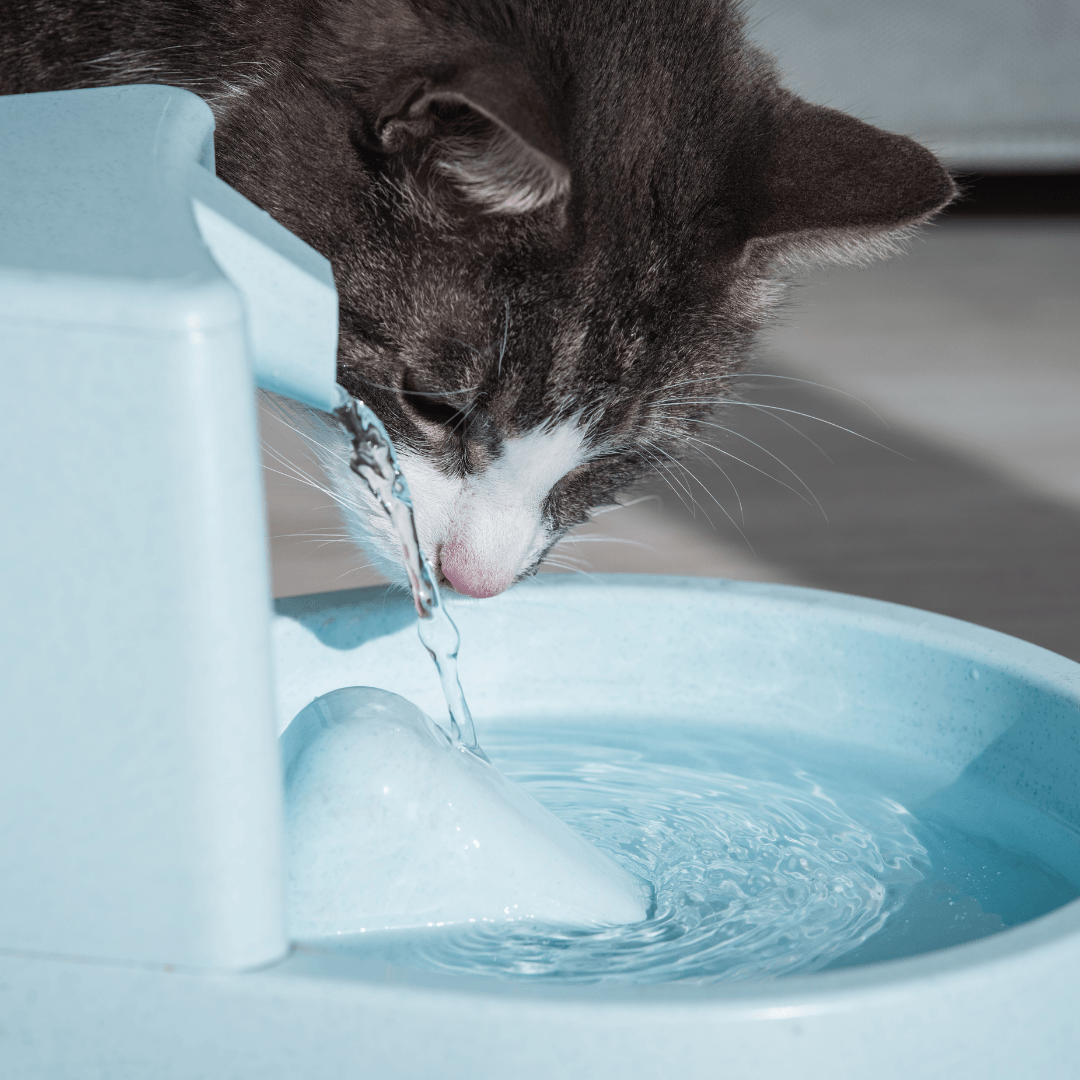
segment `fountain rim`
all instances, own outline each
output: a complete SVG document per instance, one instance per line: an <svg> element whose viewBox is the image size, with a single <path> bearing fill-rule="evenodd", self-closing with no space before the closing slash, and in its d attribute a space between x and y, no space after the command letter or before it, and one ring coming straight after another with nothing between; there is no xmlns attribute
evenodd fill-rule
<svg viewBox="0 0 1080 1080"><path fill-rule="evenodd" d="M930 981L939 991L944 980L978 995L990 977L995 983L1038 953L1068 966L1061 946L1071 947L1080 970L1080 902L1079 898L1051 912L988 937L907 958L818 973L704 986L676 982L638 985L586 984L566 985L424 971L418 968L393 967L392 986L402 991L466 994L556 1003L701 1005L720 1009L725 1016L762 1019L793 1018L866 1006L868 994L877 999L910 994L914 985ZM553 591L575 593L604 589L724 594L767 607L813 609L822 617L947 650L1017 678L1038 689L1071 700L1080 712L1080 664L1045 648L990 628L904 605L825 590L797 586L701 577L627 574L595 574L584 580L570 575L543 575L482 603L495 607ZM334 974L368 984L387 982L386 962L362 960L313 943L295 944L285 965L313 974ZM412 605L405 593L389 597L387 585L283 598L274 602L279 617L305 617L326 609L358 606L367 603ZM449 594L445 599L449 607L475 606L479 601Z"/></svg>
<svg viewBox="0 0 1080 1080"><path fill-rule="evenodd" d="M982 994L989 983L1011 982L1011 969L1025 965L1035 953L1053 954L1056 965L1069 966L1060 954L1062 942L1071 943L1080 961L1080 899L1046 915L979 940L904 959L873 963L836 971L707 985L679 982L628 984L601 983L561 985L556 981L532 982L475 975L450 974L354 958L317 944L295 943L285 965L308 975L344 978L369 985L383 984L403 993L466 994L484 998L515 999L572 1005L640 1004L707 1007L733 1019L790 1019L863 1007L894 995L907 997L921 985L932 985L939 992L945 983L953 984L957 993Z"/></svg>

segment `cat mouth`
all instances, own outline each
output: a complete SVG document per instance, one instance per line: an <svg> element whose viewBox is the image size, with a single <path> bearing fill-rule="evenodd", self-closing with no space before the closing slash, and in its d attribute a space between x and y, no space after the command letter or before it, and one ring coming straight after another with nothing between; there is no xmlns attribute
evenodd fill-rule
<svg viewBox="0 0 1080 1080"><path fill-rule="evenodd" d="M451 591L456 591L452 583L443 572L442 563L443 544L439 543L436 548L431 559L429 560L435 579L437 586L440 591L450 590Z"/></svg>

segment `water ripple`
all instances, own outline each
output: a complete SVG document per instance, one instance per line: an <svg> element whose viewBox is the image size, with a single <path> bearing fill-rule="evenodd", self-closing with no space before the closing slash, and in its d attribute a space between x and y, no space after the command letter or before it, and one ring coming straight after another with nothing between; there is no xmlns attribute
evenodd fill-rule
<svg viewBox="0 0 1080 1080"><path fill-rule="evenodd" d="M793 771L780 780L742 777L710 769L660 763L641 752L555 741L519 739L498 765L548 807L651 886L654 899L648 919L635 925L587 930L550 926L524 921L450 928L416 938L412 961L441 971L502 977L555 978L562 982L715 982L813 972L826 966L876 933L927 869L927 852L911 830L912 820L902 806L885 798L846 798L843 807L804 773Z"/></svg>

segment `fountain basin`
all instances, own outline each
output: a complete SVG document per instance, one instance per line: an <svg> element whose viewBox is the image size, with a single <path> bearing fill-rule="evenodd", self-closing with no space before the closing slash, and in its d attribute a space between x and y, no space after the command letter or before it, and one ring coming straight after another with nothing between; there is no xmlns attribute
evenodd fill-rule
<svg viewBox="0 0 1080 1080"><path fill-rule="evenodd" d="M51 1066L18 1075L292 1077L590 1077L884 1078L1073 1078L1080 1070L1080 903L978 941L905 959L806 976L715 986L563 986L446 975L301 944L284 961L240 975L8 957L0 958L0 986L19 987L18 995L3 994L4 1025L14 1047L50 1040ZM703 716L718 734L749 724L776 740L813 735L921 762L944 785L972 775L1075 829L1080 823L1080 666L1039 648L981 628L895 605L789 587L697 579L599 578L581 581L548 577L487 602L449 601L462 635L461 669L483 742L485 726L562 714L630 724L683 715ZM280 601L274 626L279 714L285 722L321 693L360 682L401 694L441 718L438 682L419 643L407 599L376 589Z"/></svg>

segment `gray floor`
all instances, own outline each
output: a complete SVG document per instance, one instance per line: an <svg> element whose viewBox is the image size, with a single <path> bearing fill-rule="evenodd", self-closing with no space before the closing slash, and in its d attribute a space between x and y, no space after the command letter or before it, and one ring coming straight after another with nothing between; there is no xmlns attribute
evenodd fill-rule
<svg viewBox="0 0 1080 1080"><path fill-rule="evenodd" d="M986 222L967 220L929 229L904 257L866 269L819 272L798 287L783 320L764 338L756 376L745 379L741 402L720 411L712 460L693 463L692 472L655 483L635 505L602 515L557 550L587 570L713 575L804 584L911 604L1001 629L1080 660L1080 245L1080 221ZM267 475L275 593L281 595L345 588L379 581L346 540L325 495L293 480ZM303 464L303 452L272 419L264 427L269 442Z"/></svg>

